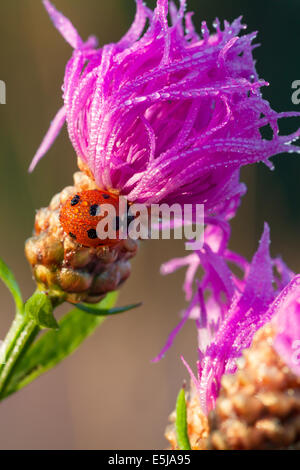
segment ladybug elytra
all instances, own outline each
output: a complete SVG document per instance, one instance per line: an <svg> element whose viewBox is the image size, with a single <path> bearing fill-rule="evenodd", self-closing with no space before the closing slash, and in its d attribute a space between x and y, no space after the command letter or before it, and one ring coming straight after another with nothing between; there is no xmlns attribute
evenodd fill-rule
<svg viewBox="0 0 300 470"><path fill-rule="evenodd" d="M65 233L82 245L87 247L106 246L114 245L120 241L118 237L120 220L119 211L119 197L115 194L106 191L98 190L86 190L69 197L62 206L60 212L60 222ZM107 238L103 239L98 238L97 231L97 225L105 216L107 219L107 211L100 209L105 204L111 204L114 208L111 223L113 224L116 235L114 239Z"/></svg>

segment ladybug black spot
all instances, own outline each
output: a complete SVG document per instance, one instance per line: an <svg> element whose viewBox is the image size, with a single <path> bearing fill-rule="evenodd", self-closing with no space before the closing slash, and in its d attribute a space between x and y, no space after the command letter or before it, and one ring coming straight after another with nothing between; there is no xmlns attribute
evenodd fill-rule
<svg viewBox="0 0 300 470"><path fill-rule="evenodd" d="M87 232L87 234L90 239L94 239L98 238L97 235L96 230L94 229L89 229Z"/></svg>
<svg viewBox="0 0 300 470"><path fill-rule="evenodd" d="M76 239L76 235L71 232L69 232L69 236L74 239Z"/></svg>
<svg viewBox="0 0 300 470"><path fill-rule="evenodd" d="M71 201L71 206L73 206L79 203L80 197L78 194L74 196Z"/></svg>
<svg viewBox="0 0 300 470"><path fill-rule="evenodd" d="M104 194L102 195L104 199L109 199L110 197L110 195L108 194Z"/></svg>
<svg viewBox="0 0 300 470"><path fill-rule="evenodd" d="M97 215L97 211L99 207L99 205L98 204L94 204L90 206L90 211L89 211L91 216L95 216Z"/></svg>

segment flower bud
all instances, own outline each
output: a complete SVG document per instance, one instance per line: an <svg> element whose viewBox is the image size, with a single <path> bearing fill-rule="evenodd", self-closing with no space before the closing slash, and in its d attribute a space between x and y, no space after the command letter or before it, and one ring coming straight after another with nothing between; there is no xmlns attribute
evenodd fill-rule
<svg viewBox="0 0 300 470"><path fill-rule="evenodd" d="M274 348L275 330L273 325L268 324L256 333L251 347L243 352L243 357L238 360L238 371L234 374L224 375L221 380L221 387L214 410L210 412L207 418L201 409L199 396L192 380L188 396L187 407L188 436L193 450L256 450L279 449L300 449L300 380L281 358ZM170 442L172 449L178 449L177 438L174 425L175 417L175 411L170 418L172 424L168 426L165 435L166 439Z"/></svg>
<svg viewBox="0 0 300 470"><path fill-rule="evenodd" d="M274 327L267 325L256 333L253 344L249 350L244 351L243 359L240 363L236 374L223 377L221 390L217 401L215 410L210 413L209 418L210 433L208 441L208 448L217 449L251 450L256 449L300 449L300 378L296 376L277 353L273 347L274 335Z"/></svg>
<svg viewBox="0 0 300 470"><path fill-rule="evenodd" d="M70 196L79 192L97 188L94 181L86 174L78 171L74 176L74 186L66 187L58 194L53 197L48 208L41 208L36 214L34 233L26 242L25 251L28 261L32 267L34 276L39 288L47 291L51 294L75 303L84 301L92 303L98 302L105 294L118 288L130 275L130 265L129 260L136 254L138 241L130 240L123 240L112 246L85 247L81 245L64 232L59 220L60 207Z"/></svg>

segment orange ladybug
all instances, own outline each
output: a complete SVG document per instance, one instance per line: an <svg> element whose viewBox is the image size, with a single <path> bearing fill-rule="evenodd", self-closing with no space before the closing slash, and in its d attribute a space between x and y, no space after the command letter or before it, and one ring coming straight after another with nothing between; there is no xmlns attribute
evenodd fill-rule
<svg viewBox="0 0 300 470"><path fill-rule="evenodd" d="M68 198L61 208L60 213L60 222L65 233L82 245L87 247L106 246L110 246L119 242L118 236L120 223L119 208L119 197L109 192L100 190L88 190L77 193ZM98 238L97 231L97 224L105 217L107 217L107 211L101 211L101 205L109 204L114 206L114 220L110 220L116 233L116 238L112 239L107 238L103 239Z"/></svg>

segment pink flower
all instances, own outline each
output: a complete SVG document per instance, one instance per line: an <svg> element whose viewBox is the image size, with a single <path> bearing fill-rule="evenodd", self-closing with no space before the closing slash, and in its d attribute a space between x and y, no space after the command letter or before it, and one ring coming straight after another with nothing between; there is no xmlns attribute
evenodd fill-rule
<svg viewBox="0 0 300 470"><path fill-rule="evenodd" d="M274 324L276 325L277 333L274 344L276 350L281 357L296 375L300 376L300 276L298 275L293 280L283 291L280 296L276 300L274 306Z"/></svg>
<svg viewBox="0 0 300 470"><path fill-rule="evenodd" d="M228 233L228 227L213 226L209 225L206 231L206 242L203 249L183 259L173 260L162 266L163 273L168 273L184 265L188 266L185 284L186 296L191 299L190 305L184 313L181 322L172 332L164 348L156 360L160 359L173 342L176 335L187 319L192 317L196 322L198 333L199 357L196 377L186 363L199 394L202 409L206 413L213 409L217 398L223 374L236 372L236 359L241 357L242 351L250 346L255 332L266 323L272 320L276 326L277 332L274 343L279 354L295 373L300 374L300 275L294 276L280 258L272 260L269 253L269 229L266 225L259 247L250 264L243 257L227 249ZM197 284L196 292L192 297L192 288L198 266L204 270L204 276ZM229 263L236 265L243 273L239 278L229 267Z"/></svg>
<svg viewBox="0 0 300 470"><path fill-rule="evenodd" d="M279 136L277 122L280 117L296 115L293 113L276 113L261 96L259 89L267 83L258 79L252 54L255 33L238 36L244 28L239 18L231 24L225 22L223 30L217 20L214 25L216 32L211 34L203 21L200 36L196 33L192 21L192 13L185 14L186 0L181 0L179 11L172 2L170 6L171 27L168 22L169 1L158 0L155 12L150 11L141 0L136 0L137 10L135 19L130 29L119 42L96 49L96 41L93 37L84 42L70 21L57 11L48 0L44 0L44 4L55 26L74 50L66 68L63 89L63 106L58 113L31 164L30 171L48 150L66 121L70 139L77 154L88 166L100 189L117 189L131 201L150 203L205 203L207 213L221 211L231 198L239 198L246 188L239 181L239 170L241 166L260 161L270 166L269 158L277 153L298 151L290 142L299 136L299 131L290 136ZM273 128L273 138L269 141L262 138L260 128L268 124ZM150 25L143 34L148 19Z"/></svg>

